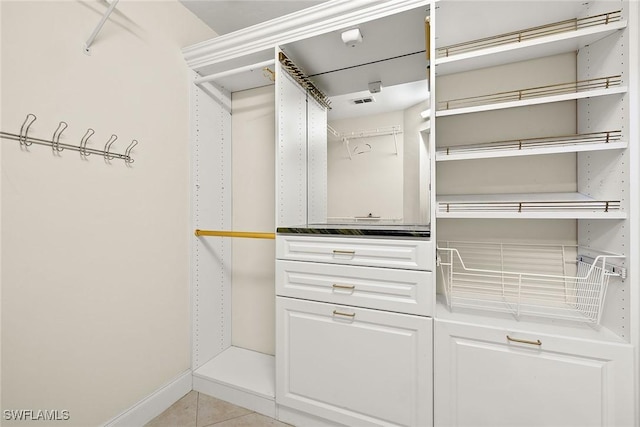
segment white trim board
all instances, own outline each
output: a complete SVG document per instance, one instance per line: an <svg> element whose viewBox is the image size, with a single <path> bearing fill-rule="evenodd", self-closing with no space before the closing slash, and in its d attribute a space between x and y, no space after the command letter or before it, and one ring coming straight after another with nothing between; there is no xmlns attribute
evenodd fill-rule
<svg viewBox="0 0 640 427"><path fill-rule="evenodd" d="M227 34L184 48L182 52L189 67L197 71L205 67L269 50L273 50L278 44L283 44L347 27L359 23L368 21L429 4L429 0L389 0L382 2L371 2L347 0L332 0L321 4L259 24Z"/></svg>
<svg viewBox="0 0 640 427"><path fill-rule="evenodd" d="M104 427L118 427L143 426L154 418L162 413L182 397L192 390L192 373L190 369L181 374L176 378L147 396L119 415L104 424Z"/></svg>

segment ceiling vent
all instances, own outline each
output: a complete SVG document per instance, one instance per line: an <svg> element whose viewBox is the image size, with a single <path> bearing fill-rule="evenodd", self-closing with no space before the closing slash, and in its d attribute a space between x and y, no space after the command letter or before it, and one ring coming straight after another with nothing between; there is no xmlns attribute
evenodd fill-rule
<svg viewBox="0 0 640 427"><path fill-rule="evenodd" d="M351 104L352 103L356 105L367 104L375 102L375 100L373 96L367 96L369 97L365 97L351 100Z"/></svg>

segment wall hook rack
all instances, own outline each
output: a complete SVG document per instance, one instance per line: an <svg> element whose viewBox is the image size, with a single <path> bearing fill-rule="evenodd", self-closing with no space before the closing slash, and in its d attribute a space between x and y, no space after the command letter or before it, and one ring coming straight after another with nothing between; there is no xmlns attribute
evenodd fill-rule
<svg viewBox="0 0 640 427"><path fill-rule="evenodd" d="M61 121L49 140L29 136L29 130L38 117L30 112L26 117L21 126L18 134L8 132L0 131L0 138L11 140L18 141L21 147L28 147L33 144L50 146L53 152L57 154L66 149L79 152L82 157L86 157L92 154L102 155L108 161L115 159L119 159L123 160L128 164L135 162L131 155L132 149L139 143L134 138L126 149L124 154L111 152L111 147L118 137L113 133L107 141L104 150L101 150L87 147L88 140L95 132L93 129L89 128L81 139L79 146L64 143L60 142L61 135L68 126L67 122Z"/></svg>

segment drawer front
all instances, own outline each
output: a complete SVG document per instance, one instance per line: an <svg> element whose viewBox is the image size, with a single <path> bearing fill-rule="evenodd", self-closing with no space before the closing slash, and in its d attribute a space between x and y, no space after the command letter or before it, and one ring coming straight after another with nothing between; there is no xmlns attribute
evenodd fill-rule
<svg viewBox="0 0 640 427"><path fill-rule="evenodd" d="M276 403L349 426L429 426L432 422L432 319L423 317L277 297L276 378Z"/></svg>
<svg viewBox="0 0 640 427"><path fill-rule="evenodd" d="M277 295L341 304L413 314L431 316L433 309L433 278L431 272L328 264L277 260L276 265L276 291Z"/></svg>
<svg viewBox="0 0 640 427"><path fill-rule="evenodd" d="M432 242L427 240L408 240L331 237L307 235L276 235L276 256L279 259L353 265L432 271L434 266L434 255Z"/></svg>

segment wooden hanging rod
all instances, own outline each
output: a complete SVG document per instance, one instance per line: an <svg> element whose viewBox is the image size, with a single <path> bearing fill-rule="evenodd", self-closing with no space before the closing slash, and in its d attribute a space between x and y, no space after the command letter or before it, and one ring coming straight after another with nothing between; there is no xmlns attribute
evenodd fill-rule
<svg viewBox="0 0 640 427"><path fill-rule="evenodd" d="M231 231L209 230L205 230L195 229L195 236L225 237L244 238L272 239L275 239L275 233L261 232L249 232Z"/></svg>

